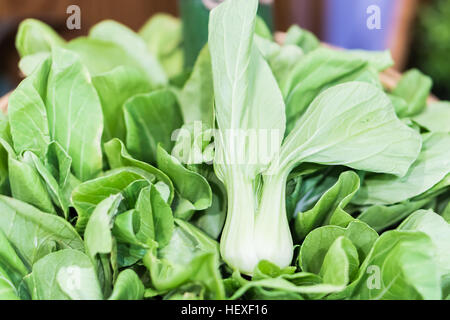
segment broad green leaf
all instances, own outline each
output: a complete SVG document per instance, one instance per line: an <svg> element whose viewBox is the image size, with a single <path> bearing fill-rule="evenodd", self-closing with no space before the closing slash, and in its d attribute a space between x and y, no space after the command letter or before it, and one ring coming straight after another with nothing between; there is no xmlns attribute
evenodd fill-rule
<svg viewBox="0 0 450 320"><path fill-rule="evenodd" d="M318 228L309 233L305 239L301 247L299 257L299 265L304 272L309 272L319 274L323 266L327 254L335 241L340 237L344 237L350 241L356 249L358 254L358 261L362 262L367 256L378 237L378 234L372 229L364 223L359 221L355 221L350 223L348 227L344 228L336 226L327 226Z"/></svg>
<svg viewBox="0 0 450 320"><path fill-rule="evenodd" d="M89 71L92 77L100 75L106 74L121 66L123 67L127 67L136 71L140 77L144 77L148 82L145 71L139 71L141 65L137 62L134 59L120 44L107 40L84 37L78 37L68 43L65 48L76 53L83 64Z"/></svg>
<svg viewBox="0 0 450 320"><path fill-rule="evenodd" d="M203 210L211 206L212 198L212 193L211 188L207 180L201 175L184 167L177 159L169 154L160 146L158 146L157 159L158 168L167 174L174 184L175 189L179 197L181 204L183 207L178 209L184 213L184 210L189 211L194 211ZM187 202L182 202L184 200Z"/></svg>
<svg viewBox="0 0 450 320"><path fill-rule="evenodd" d="M420 231L428 235L431 239L436 250L436 258L443 275L450 274L450 227L449 223L442 218L442 217L430 210L421 210L416 212L403 221L397 230L413 230Z"/></svg>
<svg viewBox="0 0 450 320"><path fill-rule="evenodd" d="M155 242L152 248L148 251L143 260L145 265L150 272L152 286L159 291L167 291L178 287L183 284L190 283L201 283L208 289L204 296L208 299L224 299L224 289L219 270L219 259L218 244L198 229L187 223L180 220L176 220L176 226L169 244L161 250L157 250Z"/></svg>
<svg viewBox="0 0 450 320"><path fill-rule="evenodd" d="M85 182L77 186L72 193L72 203L78 214L78 219L76 225L78 230L83 231L85 228L91 214L99 203L110 196L123 192L129 185L139 180L145 180L149 182L153 182L155 177L147 172L138 168L124 167L107 172L104 176L91 180Z"/></svg>
<svg viewBox="0 0 450 320"><path fill-rule="evenodd" d="M21 57L40 52L50 52L53 46L63 46L65 42L50 26L40 21L33 19L26 19L20 24L16 39L16 47Z"/></svg>
<svg viewBox="0 0 450 320"><path fill-rule="evenodd" d="M353 201L354 203L362 205L373 204L392 204L401 202L422 194L430 189L444 179L450 172L450 134L444 133L435 133L423 136L423 146L418 158L412 165L407 173L402 177L397 177L390 175L376 175L367 178Z"/></svg>
<svg viewBox="0 0 450 320"><path fill-rule="evenodd" d="M428 206L432 199L427 198L420 200L409 200L402 202L398 204L388 206L378 205L371 206L364 210L357 218L357 219L362 221L366 223L378 232L384 231L386 229L396 224L404 219L410 215L414 212L422 208Z"/></svg>
<svg viewBox="0 0 450 320"><path fill-rule="evenodd" d="M201 121L209 127L213 127L214 123L214 95L210 54L208 46L205 46L200 53L194 66L193 72L188 80L179 94L180 105L183 115L184 122L189 123L195 121Z"/></svg>
<svg viewBox="0 0 450 320"><path fill-rule="evenodd" d="M13 283L8 274L2 267L0 264L0 300L20 300L20 298L16 288Z"/></svg>
<svg viewBox="0 0 450 320"><path fill-rule="evenodd" d="M107 20L99 23L90 30L89 37L95 39L113 42L118 45L131 57L139 64L141 70L146 73L146 75L153 87L158 87L166 85L168 81L165 72L155 57L151 54L142 38L130 29L119 23L111 20Z"/></svg>
<svg viewBox="0 0 450 320"><path fill-rule="evenodd" d="M355 50L349 50L345 53L350 57L356 59L362 59L368 62L370 66L374 68L377 71L383 71L393 66L394 62L391 54L389 50L383 51L377 51Z"/></svg>
<svg viewBox="0 0 450 320"><path fill-rule="evenodd" d="M413 116L413 121L417 123L422 127L426 129L431 132L443 132L450 133L450 102L439 102L430 105L425 108L424 112L414 117Z"/></svg>
<svg viewBox="0 0 450 320"><path fill-rule="evenodd" d="M290 73L300 61L303 57L304 53L300 48L294 45L288 45L280 46L276 43L266 39L259 37L255 36L255 42L264 57L268 62L279 84L282 85L284 80L288 78Z"/></svg>
<svg viewBox="0 0 450 320"><path fill-rule="evenodd" d="M19 68L22 73L26 76L30 76L31 75L47 60L51 57L51 52L49 51L41 51L43 52L38 52L33 54L27 55L22 57L19 62Z"/></svg>
<svg viewBox="0 0 450 320"><path fill-rule="evenodd" d="M24 155L29 158L36 171L40 176L52 201L56 206L62 210L65 218L67 219L70 202L70 193L72 189L67 182L67 180L60 186L58 181L55 178L50 171L38 157L34 154L30 152L26 152ZM68 168L70 171L70 162Z"/></svg>
<svg viewBox="0 0 450 320"><path fill-rule="evenodd" d="M220 188L214 186L216 185L211 184L212 192L212 202L211 207L207 208L206 210L195 215L191 221L195 226L199 228L205 232L214 239L218 239L222 231L225 222L226 214L226 192Z"/></svg>
<svg viewBox="0 0 450 320"><path fill-rule="evenodd" d="M154 175L157 179L167 185L169 189L169 196L167 202L171 205L174 195L174 189L172 181L170 179L164 172L149 164L135 159L129 154L121 140L113 139L105 144L104 147L107 158L111 168L116 169L123 167L136 167L141 169L149 173Z"/></svg>
<svg viewBox="0 0 450 320"><path fill-rule="evenodd" d="M403 98L396 96L392 94L388 94L388 96L390 99L393 105L397 115L399 115L405 113L408 108L408 103Z"/></svg>
<svg viewBox="0 0 450 320"><path fill-rule="evenodd" d="M30 204L45 212L56 214L55 208L53 206L52 201L47 189L47 186L34 166L31 152L26 152L23 159L17 160L10 157L8 163L10 184L12 196L17 199Z"/></svg>
<svg viewBox="0 0 450 320"><path fill-rule="evenodd" d="M305 112L313 100L325 89L335 84L341 79L359 72L367 67L367 62L362 59L357 59L349 57L347 53L324 48L320 48L304 56L290 73L286 79L281 82L281 87L286 104L287 130L287 134L293 129L300 116Z"/></svg>
<svg viewBox="0 0 450 320"><path fill-rule="evenodd" d="M365 300L394 300L401 299L406 300L429 299L433 300L441 298L440 271L435 260L436 254L431 240L425 233L410 231L390 231L383 234L375 243L369 255L360 269L358 279L349 294L350 299Z"/></svg>
<svg viewBox="0 0 450 320"><path fill-rule="evenodd" d="M411 165L417 158L421 145L421 138L419 134L402 123L397 117L388 97L380 90L369 84L361 82L350 82L329 88L318 96L307 110L283 144L280 157L281 161L279 167L288 171L292 170L299 162L310 162L329 165L343 165L360 170L389 173L401 176L405 175Z"/></svg>
<svg viewBox="0 0 450 320"><path fill-rule="evenodd" d="M103 119L100 101L87 71L74 53L56 47L52 52L52 65L48 80L46 107L51 138L59 143L72 159L72 168L76 177L82 181L95 177L102 169L101 137L103 128Z"/></svg>
<svg viewBox="0 0 450 320"><path fill-rule="evenodd" d="M98 280L93 266L90 259L83 253L78 250L67 249L52 253L41 259L33 265L32 280L36 289L35 295L32 299L45 300L99 300L103 299Z"/></svg>
<svg viewBox="0 0 450 320"><path fill-rule="evenodd" d="M149 186L141 189L134 209L120 214L116 217L113 233L120 243L125 243L134 246L139 246L147 249L154 241L159 242L159 247L164 247L169 241L173 232L174 222L171 208L165 201L157 189L153 184Z"/></svg>
<svg viewBox="0 0 450 320"><path fill-rule="evenodd" d="M301 48L304 53L308 53L316 49L320 46L320 42L315 35L308 31L303 29L296 25L293 25L288 29L284 43L284 45L295 45Z"/></svg>
<svg viewBox="0 0 450 320"><path fill-rule="evenodd" d="M92 77L92 81L97 91L101 101L104 118L104 124L103 141L108 141L113 138L118 138L125 142L126 133L125 122L123 112L123 106L128 99L138 94L150 92L151 88L147 80L142 73L135 69L121 66L104 73Z"/></svg>
<svg viewBox="0 0 450 320"><path fill-rule="evenodd" d="M114 254L115 247L111 229L112 229L114 223L114 219L117 213L120 204L124 197L120 194L113 195L100 202L95 209L89 219L84 234L85 250L92 262L96 271L104 296L109 296L112 290L113 274L116 267L115 265L111 265L111 258Z"/></svg>
<svg viewBox="0 0 450 320"><path fill-rule="evenodd" d="M175 76L181 73L183 69L184 60L182 44L183 40L182 35L182 23L179 19L167 14L159 13L152 16L139 31L139 35L143 38L149 50L159 61L169 77Z"/></svg>
<svg viewBox="0 0 450 320"><path fill-rule="evenodd" d="M149 249L139 245L132 245L124 243L118 243L117 248L117 263L120 268L127 267L131 266L141 261Z"/></svg>
<svg viewBox="0 0 450 320"><path fill-rule="evenodd" d="M160 248L166 246L169 242L173 233L174 223L172 211L168 204L164 200L155 186L151 185L151 186L142 190L136 204L136 210L140 217L140 224L139 229L136 234L137 239L144 243L148 244L150 239L157 241Z"/></svg>
<svg viewBox="0 0 450 320"><path fill-rule="evenodd" d="M44 161L45 165L48 170L56 180L61 188L63 188L69 184L71 179L71 168L72 160L66 151L62 147L58 142L54 141L48 145L46 156Z"/></svg>
<svg viewBox="0 0 450 320"><path fill-rule="evenodd" d="M29 273L27 269L8 240L4 234L2 230L0 230L0 300L20 299L19 287L23 278Z"/></svg>
<svg viewBox="0 0 450 320"><path fill-rule="evenodd" d="M413 69L405 73L404 73L402 78L396 87L392 92L393 95L403 98L408 104L408 109L401 113L399 113L399 117L405 117L414 116L419 114L425 109L426 105L426 101L430 93L432 86L432 81L430 77L426 76L416 69Z"/></svg>
<svg viewBox="0 0 450 320"><path fill-rule="evenodd" d="M57 216L42 212L35 208L27 204L17 200L3 196L0 196L0 227L21 258L28 267L32 266L36 261L55 250L71 248L77 250L83 250L84 247L83 242L73 227L65 220Z"/></svg>
<svg viewBox="0 0 450 320"><path fill-rule="evenodd" d="M114 286L111 296L107 299L112 300L140 300L143 298L145 289L143 284L136 273L131 269L126 269L119 274Z"/></svg>
<svg viewBox="0 0 450 320"><path fill-rule="evenodd" d="M324 283L345 286L351 282L359 269L359 259L357 250L351 241L344 236L339 236L333 243L326 254L319 274L322 276Z"/></svg>
<svg viewBox="0 0 450 320"><path fill-rule="evenodd" d="M25 151L31 151L37 154L38 156L43 157L46 151L48 143L50 142L50 135L45 103L47 82L51 64L51 60L45 60L41 66L21 83L11 95L8 106L8 115L10 120L11 130L11 134L15 151L19 154Z"/></svg>
<svg viewBox="0 0 450 320"><path fill-rule="evenodd" d="M171 150L174 144L172 140L172 136L175 130L181 128L183 122L181 112L175 96L170 90L161 90L147 94L137 95L126 102L124 106L125 114L125 122L127 131L126 140L127 147L132 155L138 159L150 163L156 163L157 144L161 144L164 149Z"/></svg>
<svg viewBox="0 0 450 320"><path fill-rule="evenodd" d="M330 219L335 215L343 214L347 215L344 210L346 205L350 202L352 198L359 188L359 184L360 180L357 174L352 171L348 171L341 174L336 184L327 191L319 200L313 208L305 212L298 212L295 221L295 228L297 239L303 239L309 232L318 227L330 223Z"/></svg>
<svg viewBox="0 0 450 320"><path fill-rule="evenodd" d="M273 40L272 32L271 31L265 21L260 15L256 16L255 27L255 35L268 40Z"/></svg>
<svg viewBox="0 0 450 320"><path fill-rule="evenodd" d="M88 222L84 233L84 237L86 252L94 263L98 254L107 254L111 253L113 246L113 241L111 231L114 219L117 213L118 207L123 198L123 197L120 193L115 195L110 196L99 203L91 215Z"/></svg>

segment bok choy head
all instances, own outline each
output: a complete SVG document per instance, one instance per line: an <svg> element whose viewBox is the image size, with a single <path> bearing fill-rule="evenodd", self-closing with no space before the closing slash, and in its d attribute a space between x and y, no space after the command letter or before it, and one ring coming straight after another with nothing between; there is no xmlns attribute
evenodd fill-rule
<svg viewBox="0 0 450 320"><path fill-rule="evenodd" d="M417 132L403 124L397 117L390 100L382 90L371 84L362 82L347 82L327 89L317 96L285 139L286 117L285 104L276 80L268 64L263 57L254 40L255 21L258 4L257 0L228 0L212 11L210 21L209 47L212 61L216 114L218 128L215 139L216 150L214 167L217 175L226 187L228 195L228 213L220 245L222 257L231 267L250 275L261 260L267 260L281 267L290 265L293 255L293 243L286 214L285 202L287 177L298 164L306 162L330 165L342 165L361 170L403 176L417 157L421 147L421 137Z"/></svg>

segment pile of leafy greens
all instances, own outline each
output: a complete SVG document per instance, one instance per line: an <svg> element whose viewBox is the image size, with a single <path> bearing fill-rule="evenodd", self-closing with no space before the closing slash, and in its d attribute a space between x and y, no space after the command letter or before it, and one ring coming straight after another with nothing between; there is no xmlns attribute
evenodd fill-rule
<svg viewBox="0 0 450 320"><path fill-rule="evenodd" d="M258 0L227 0L210 13L209 40L191 71L183 67L183 43L180 20L164 15L156 15L137 33L111 20L94 25L87 36L66 42L47 25L35 20L24 20L18 32L16 43L21 59L19 67L26 77L10 97L7 114L0 117L0 299L450 299L450 103L427 103L432 81L416 69L405 73L395 90L385 91L378 74L393 65L389 52L337 51L322 47L313 35L295 26L288 30L284 43L277 43L257 15ZM264 148L265 161L248 161L261 153ZM237 133L258 133L250 140ZM267 133L276 133L269 142Z"/></svg>

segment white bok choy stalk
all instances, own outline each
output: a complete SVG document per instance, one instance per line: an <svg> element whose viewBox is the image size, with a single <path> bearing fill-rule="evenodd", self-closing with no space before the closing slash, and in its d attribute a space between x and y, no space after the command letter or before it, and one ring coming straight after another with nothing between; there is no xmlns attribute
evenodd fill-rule
<svg viewBox="0 0 450 320"><path fill-rule="evenodd" d="M312 103L292 131L283 142L286 122L285 105L280 90L269 66L253 42L258 0L228 0L212 11L210 19L209 47L211 54L218 130L215 139L215 171L227 189L228 197L227 218L220 244L222 257L230 266L246 274L251 274L260 260L267 260L281 267L290 265L293 255L293 243L285 210L285 189L288 175L299 163L308 162L330 165L343 165L356 169L404 176L417 157L421 148L421 138L419 134L402 123L397 117L389 99L381 90L370 84L361 82L350 82L332 87L319 95Z"/></svg>

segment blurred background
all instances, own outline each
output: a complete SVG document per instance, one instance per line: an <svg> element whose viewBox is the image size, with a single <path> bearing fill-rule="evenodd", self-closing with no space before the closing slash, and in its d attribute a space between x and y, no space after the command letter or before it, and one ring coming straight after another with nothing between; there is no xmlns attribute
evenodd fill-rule
<svg viewBox="0 0 450 320"><path fill-rule="evenodd" d="M261 0L260 14L273 31L286 31L292 24L296 24L313 32L323 41L343 48L356 49L379 50L390 49L396 63L396 69L401 71L407 68L416 67L432 77L434 81L434 93L441 99L450 100L450 0ZM49 24L67 39L87 34L91 26L104 19L113 19L123 23L135 30L139 29L154 13L163 12L182 17L184 22L185 46L191 46L194 51L199 47L206 36L208 9L223 0L0 0L0 96L13 89L21 79L17 66L19 58L15 49L14 40L18 25L24 18L37 18ZM81 10L81 30L67 30L66 21L70 14L66 12L69 5L78 5Z"/></svg>

